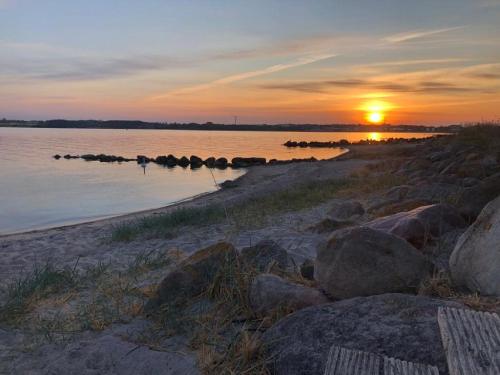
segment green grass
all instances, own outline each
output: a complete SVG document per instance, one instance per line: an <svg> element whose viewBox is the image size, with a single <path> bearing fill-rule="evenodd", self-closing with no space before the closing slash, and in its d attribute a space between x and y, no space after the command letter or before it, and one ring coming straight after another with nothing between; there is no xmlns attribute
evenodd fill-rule
<svg viewBox="0 0 500 375"><path fill-rule="evenodd" d="M55 269L49 263L40 268L36 268L25 276L15 281L7 287L7 302L0 307L0 321L7 321L23 315L26 311L30 309L30 305L35 301L43 298L53 293L58 293L74 287L77 281L77 276L73 270L67 269Z"/></svg>
<svg viewBox="0 0 500 375"><path fill-rule="evenodd" d="M339 190L346 187L350 184L350 180L328 180L319 183L317 182L304 184L260 197L251 199L245 202L226 208L221 205L212 205L201 208L188 208L178 209L170 213L147 217L131 223L124 224L115 228L111 236L111 241L130 241L141 236L150 237L173 237L181 227L190 226L200 226L218 223L228 220L238 228L259 225L263 223L268 216L281 212L294 211L306 208L312 207L333 198Z"/></svg>
<svg viewBox="0 0 500 375"><path fill-rule="evenodd" d="M273 215L286 212L291 212L314 207L337 197L357 194L362 195L404 183L400 177L387 173L380 173L373 175L367 173L343 179L333 179L321 181L316 181L302 184L245 201L226 208L221 205L212 205L201 208L188 208L178 209L170 213L148 217L116 227L111 234L111 241L131 241L140 237L153 238L165 237L169 238L175 236L181 227L192 226L198 227L226 221L238 230L246 228L258 227L266 224L268 219Z"/></svg>
<svg viewBox="0 0 500 375"><path fill-rule="evenodd" d="M143 218L131 223L124 224L116 227L112 233L111 241L130 241L143 234L148 236L159 237L171 237L175 235L175 231L181 227L186 226L193 226L206 225L221 221L226 216L222 206L211 205L203 208L181 208L169 213Z"/></svg>

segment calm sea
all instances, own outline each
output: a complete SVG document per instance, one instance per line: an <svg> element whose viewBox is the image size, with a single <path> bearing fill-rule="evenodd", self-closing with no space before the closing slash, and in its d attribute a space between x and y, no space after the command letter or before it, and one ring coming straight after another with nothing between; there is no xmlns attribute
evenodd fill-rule
<svg viewBox="0 0 500 375"><path fill-rule="evenodd" d="M422 133L334 133L195 131L155 130L38 129L0 128L0 234L71 224L121 214L164 206L174 202L216 189L212 175L205 167L196 170L184 169L177 167L170 169L153 164L148 165L145 171L135 163L110 163L88 162L80 160L53 160L52 155L96 153L112 154L131 157L141 154L152 156L165 155L171 153L178 157L196 155L205 158L210 156L231 158L237 156L256 156L281 159L315 157L320 159L333 157L341 153L341 149L289 149L281 145L288 140L324 141L374 139L381 137L427 137ZM213 170L216 181L220 182L240 176L244 170Z"/></svg>

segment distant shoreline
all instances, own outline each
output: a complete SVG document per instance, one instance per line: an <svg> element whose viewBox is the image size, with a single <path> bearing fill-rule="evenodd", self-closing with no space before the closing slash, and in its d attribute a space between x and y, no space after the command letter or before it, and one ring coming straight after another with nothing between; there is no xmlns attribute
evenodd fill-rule
<svg viewBox="0 0 500 375"><path fill-rule="evenodd" d="M134 130L138 129L147 130L184 130L207 131L261 131L284 132L395 132L418 133L454 133L462 128L458 125L452 125L439 127L435 126L409 125L372 125L350 124L332 124L328 125L308 124L279 124L273 125L263 124L259 125L253 124L238 124L232 125L208 123L203 124L193 123L182 124L178 123L160 123L136 121L132 121L112 120L108 121L86 120L58 120L36 121L0 120L0 127L23 128L47 128L54 129L63 128L86 129L109 129Z"/></svg>

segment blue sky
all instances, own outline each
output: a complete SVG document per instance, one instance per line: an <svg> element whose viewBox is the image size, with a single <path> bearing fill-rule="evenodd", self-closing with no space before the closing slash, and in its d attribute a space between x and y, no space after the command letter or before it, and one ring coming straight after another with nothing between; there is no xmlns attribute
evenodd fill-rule
<svg viewBox="0 0 500 375"><path fill-rule="evenodd" d="M166 121L213 121L228 122L236 114L249 123L304 122L363 122L363 111L377 103L381 104L388 119L395 122L436 124L498 118L500 83L500 0L380 1L133 1L58 1L0 0L0 117L34 119L57 118L136 118Z"/></svg>

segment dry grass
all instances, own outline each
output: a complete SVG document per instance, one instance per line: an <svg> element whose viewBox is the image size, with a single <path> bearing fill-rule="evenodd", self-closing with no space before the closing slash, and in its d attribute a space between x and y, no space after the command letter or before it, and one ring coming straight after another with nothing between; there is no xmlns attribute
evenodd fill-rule
<svg viewBox="0 0 500 375"><path fill-rule="evenodd" d="M99 263L93 267L77 271L76 266L71 269L64 268L59 269L51 265L36 269L7 286L7 300L0 307L0 323L16 327L22 327L35 333L40 333L50 340L86 330L100 331L117 322L125 322L141 314L145 303L151 295L152 286L137 288L138 283L149 278L149 272L168 267L174 261L166 251L155 251L151 252L142 252L133 257L124 270L112 270L109 264Z"/></svg>
<svg viewBox="0 0 500 375"><path fill-rule="evenodd" d="M474 310L500 313L500 299L495 297L480 296L478 293L468 293L458 289L453 286L452 281L448 273L442 271L436 273L430 278L422 283L417 294L455 301L463 304Z"/></svg>
<svg viewBox="0 0 500 375"><path fill-rule="evenodd" d="M222 265L210 284L200 296L190 300L170 302L160 307L154 318L168 335L183 334L189 336L191 349L196 350L198 354L198 363L204 374L242 374L257 375L269 373L266 366L270 359L266 357L260 339L261 333L277 321L294 310L281 306L265 316L257 315L252 309L248 300L250 286L257 273L252 267L239 261L229 261ZM300 274L290 273L271 267L270 271L294 281L310 285L310 280L304 280Z"/></svg>

